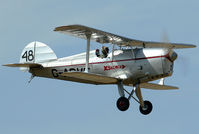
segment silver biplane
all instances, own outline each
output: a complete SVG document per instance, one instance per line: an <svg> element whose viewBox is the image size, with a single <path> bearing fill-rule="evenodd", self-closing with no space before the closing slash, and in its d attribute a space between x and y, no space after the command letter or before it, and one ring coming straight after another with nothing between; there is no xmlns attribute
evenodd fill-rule
<svg viewBox="0 0 199 134"><path fill-rule="evenodd" d="M124 111L128 109L130 104L129 101L132 98L136 100L140 105L140 112L145 115L149 114L152 110L152 105L150 101L143 100L141 88L144 88L158 90L163 90L178 89L178 87L166 85L164 83L164 78L172 75L174 62L177 58L177 54L173 49L192 48L196 47L195 45L174 43L152 42L137 40L124 37L92 28L80 25L71 25L67 26L63 26L55 28L54 31L81 38L87 40L87 47L86 52L71 56L58 59L53 50L46 45L40 42L35 41L27 45L23 50L20 58L20 62L15 64L7 64L4 66L15 67L20 67L21 70L28 71L32 74L31 79L35 76L64 80L83 83L99 85L106 84L117 84L120 97L116 103L119 110ZM94 41L103 44L113 44L112 51L110 53L108 48L103 46L101 53L98 49L90 51L90 41ZM127 91L123 86L131 86L133 87L131 92ZM151 83L149 82L160 79L160 83ZM125 92L129 96L125 97ZM132 95L135 93L136 97Z"/></svg>

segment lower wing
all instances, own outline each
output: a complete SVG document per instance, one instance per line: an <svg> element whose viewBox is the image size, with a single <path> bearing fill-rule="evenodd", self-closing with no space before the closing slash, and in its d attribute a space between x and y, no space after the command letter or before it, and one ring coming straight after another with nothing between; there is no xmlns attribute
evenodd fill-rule
<svg viewBox="0 0 199 134"><path fill-rule="evenodd" d="M80 72L65 72L60 75L62 76L71 78L76 79L76 81L83 83L98 84L96 85L101 84L116 84L118 80L117 78L110 77L97 74L88 73Z"/></svg>
<svg viewBox="0 0 199 134"><path fill-rule="evenodd" d="M155 90L169 90L180 89L178 87L166 85L162 85L153 83L141 83L140 86L142 88L150 89ZM131 84L127 85L130 86L134 86Z"/></svg>

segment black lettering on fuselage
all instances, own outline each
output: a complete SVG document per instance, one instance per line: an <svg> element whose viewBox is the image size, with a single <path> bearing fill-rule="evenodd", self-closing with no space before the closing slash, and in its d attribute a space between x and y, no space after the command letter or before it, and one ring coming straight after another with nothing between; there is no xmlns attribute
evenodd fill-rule
<svg viewBox="0 0 199 134"><path fill-rule="evenodd" d="M74 68L70 68L69 71L72 72L76 72L76 69Z"/></svg>
<svg viewBox="0 0 199 134"><path fill-rule="evenodd" d="M84 72L85 70L85 68L68 68L70 69L64 68L63 71L59 71L56 69L52 69L51 72L54 78L55 76L55 78L58 77L63 73L66 72ZM90 68L87 69L90 70Z"/></svg>
<svg viewBox="0 0 199 134"><path fill-rule="evenodd" d="M59 75L56 69L53 69L51 70L53 77L58 77Z"/></svg>
<svg viewBox="0 0 199 134"><path fill-rule="evenodd" d="M85 71L85 68L81 68L81 72ZM90 70L90 68L87 69Z"/></svg>

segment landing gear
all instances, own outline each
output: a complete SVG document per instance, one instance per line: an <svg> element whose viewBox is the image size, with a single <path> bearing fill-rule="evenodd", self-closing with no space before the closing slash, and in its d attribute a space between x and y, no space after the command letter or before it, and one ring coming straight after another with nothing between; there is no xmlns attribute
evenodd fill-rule
<svg viewBox="0 0 199 134"><path fill-rule="evenodd" d="M153 107L151 102L149 101L144 101L144 107L140 107L142 106L140 105L139 109L142 114L147 115L150 113L151 113Z"/></svg>
<svg viewBox="0 0 199 134"><path fill-rule="evenodd" d="M117 108L121 111L126 111L129 107L130 104L128 99L125 97L120 97L117 101Z"/></svg>
<svg viewBox="0 0 199 134"><path fill-rule="evenodd" d="M151 113L153 107L151 102L149 101L143 101L142 95L140 87L140 85L138 84L135 85L131 92L129 92L123 88L123 86L122 82L120 82L118 83L118 87L119 95L121 96L117 101L117 108L121 111L126 111L129 107L130 103L129 102L130 99L132 98L137 101L140 105L140 109L139 107L141 113L145 115L149 114L150 113ZM125 97L125 93L124 93L125 91L128 95L129 94L128 98ZM136 93L137 98L134 97L133 94Z"/></svg>

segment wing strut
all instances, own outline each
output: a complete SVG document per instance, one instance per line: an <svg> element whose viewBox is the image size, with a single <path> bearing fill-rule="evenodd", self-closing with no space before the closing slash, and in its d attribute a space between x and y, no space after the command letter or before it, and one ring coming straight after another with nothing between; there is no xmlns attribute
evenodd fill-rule
<svg viewBox="0 0 199 134"><path fill-rule="evenodd" d="M86 34L87 39L87 43L86 56L86 63L85 72L88 73L89 63L90 47L90 42L91 34L89 33L90 34Z"/></svg>

